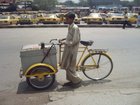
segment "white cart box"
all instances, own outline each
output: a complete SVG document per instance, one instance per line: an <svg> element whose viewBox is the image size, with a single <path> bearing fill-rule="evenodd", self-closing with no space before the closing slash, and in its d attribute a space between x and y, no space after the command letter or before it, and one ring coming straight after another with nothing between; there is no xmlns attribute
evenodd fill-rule
<svg viewBox="0 0 140 105"><path fill-rule="evenodd" d="M50 53L49 51L48 57L47 55L43 63L49 64L50 65L54 67L55 68L57 68L57 64L56 53L56 49L55 47L51 47L51 45L49 44L45 45L45 48L43 49L41 49L41 46L37 44L32 44L34 45L29 45L23 46L22 50L20 52L21 61L21 65L23 70L23 73L27 68L36 63L41 63L41 62L43 59L45 55L46 55L50 48L51 48Z"/></svg>

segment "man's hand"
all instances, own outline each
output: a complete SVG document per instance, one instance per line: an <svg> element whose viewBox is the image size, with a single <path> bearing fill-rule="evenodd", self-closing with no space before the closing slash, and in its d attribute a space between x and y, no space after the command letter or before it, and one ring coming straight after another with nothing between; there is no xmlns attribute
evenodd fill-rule
<svg viewBox="0 0 140 105"><path fill-rule="evenodd" d="M63 41L67 39L65 38L61 39L58 40Z"/></svg>
<svg viewBox="0 0 140 105"><path fill-rule="evenodd" d="M66 43L63 41L67 39L65 38L61 39L59 39L59 43L63 44L62 45Z"/></svg>
<svg viewBox="0 0 140 105"><path fill-rule="evenodd" d="M62 45L65 45L67 43L65 42L61 42Z"/></svg>

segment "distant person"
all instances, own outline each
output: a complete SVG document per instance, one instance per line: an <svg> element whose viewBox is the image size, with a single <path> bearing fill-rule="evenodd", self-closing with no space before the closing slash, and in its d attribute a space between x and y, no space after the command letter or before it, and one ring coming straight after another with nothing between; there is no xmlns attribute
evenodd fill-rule
<svg viewBox="0 0 140 105"><path fill-rule="evenodd" d="M128 26L132 26L130 22L128 20L128 15L126 10L124 13L124 18L123 27L121 28L125 29L126 25Z"/></svg>
<svg viewBox="0 0 140 105"><path fill-rule="evenodd" d="M140 11L138 14L137 20L136 27L139 27L140 25Z"/></svg>

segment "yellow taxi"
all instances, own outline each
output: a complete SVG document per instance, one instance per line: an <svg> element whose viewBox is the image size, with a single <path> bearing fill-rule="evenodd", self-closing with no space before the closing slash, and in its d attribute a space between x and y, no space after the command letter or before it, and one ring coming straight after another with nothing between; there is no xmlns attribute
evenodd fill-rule
<svg viewBox="0 0 140 105"><path fill-rule="evenodd" d="M83 18L84 21L88 24L102 24L103 23L103 19L100 13L90 13L89 16Z"/></svg>
<svg viewBox="0 0 140 105"><path fill-rule="evenodd" d="M123 24L125 19L123 13L109 13L107 18L106 19L107 23L110 24Z"/></svg>
<svg viewBox="0 0 140 105"><path fill-rule="evenodd" d="M136 13L128 13L128 21L132 24L136 24L138 16L138 14Z"/></svg>
<svg viewBox="0 0 140 105"><path fill-rule="evenodd" d="M48 24L57 24L61 23L61 19L59 17L58 18L56 14L43 14L45 15L38 16L39 22L39 23Z"/></svg>
<svg viewBox="0 0 140 105"><path fill-rule="evenodd" d="M27 24L37 24L39 20L37 19L36 15L31 15L25 14L21 14L21 17L19 19L18 24L22 24L20 25Z"/></svg>
<svg viewBox="0 0 140 105"><path fill-rule="evenodd" d="M85 22L86 23L88 19L88 16L83 16L85 17L81 17L81 20Z"/></svg>
<svg viewBox="0 0 140 105"><path fill-rule="evenodd" d="M64 21L64 19L65 13L56 13L56 15L59 19L60 18L61 23L65 22Z"/></svg>
<svg viewBox="0 0 140 105"><path fill-rule="evenodd" d="M18 19L11 15L0 15L0 25L8 25L17 24L18 20Z"/></svg>

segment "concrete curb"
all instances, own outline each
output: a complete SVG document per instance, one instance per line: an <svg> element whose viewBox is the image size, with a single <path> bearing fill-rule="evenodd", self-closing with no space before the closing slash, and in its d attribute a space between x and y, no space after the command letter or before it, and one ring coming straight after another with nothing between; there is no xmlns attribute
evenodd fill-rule
<svg viewBox="0 0 140 105"><path fill-rule="evenodd" d="M45 28L49 27L52 28L63 27L67 27L67 24L48 24L44 25L40 24L42 25L1 25L0 28ZM100 27L107 28L120 28L123 26L120 24L105 24L101 25L97 24L88 24L90 25L82 24L84 25L78 24L79 27L89 27L87 28L92 27L97 28L95 27L100 28L98 27L102 28ZM131 27L129 28L134 28L135 26L134 25Z"/></svg>

